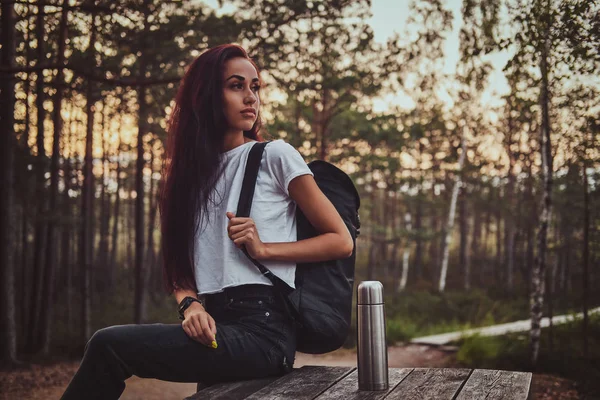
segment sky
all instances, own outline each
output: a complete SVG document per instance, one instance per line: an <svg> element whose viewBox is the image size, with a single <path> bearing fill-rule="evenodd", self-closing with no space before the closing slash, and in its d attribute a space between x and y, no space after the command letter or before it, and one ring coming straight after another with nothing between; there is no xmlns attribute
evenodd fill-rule
<svg viewBox="0 0 600 400"><path fill-rule="evenodd" d="M404 32L409 12L410 0L371 0L372 4L371 10L372 16L365 21L373 28L375 42L385 44L388 38L397 33L401 34ZM494 67L494 72L490 75L488 88L483 94L481 99L482 105L492 107L501 104L500 96L508 91L508 86L503 74L502 69L508 60L509 55L505 53L490 55L489 59ZM462 18L461 14L462 0L445 0L445 6L454 14L453 30L447 38L445 48L444 72L451 74L455 72L459 57L459 31L462 24ZM375 112L384 112L397 105L406 109L414 108L414 101L400 91L399 93L391 94L373 99L373 108ZM219 15L232 12L236 9L229 4L219 10L217 0L200 0L205 4L215 9ZM445 91L439 91L437 94L448 107L452 107L453 101Z"/></svg>

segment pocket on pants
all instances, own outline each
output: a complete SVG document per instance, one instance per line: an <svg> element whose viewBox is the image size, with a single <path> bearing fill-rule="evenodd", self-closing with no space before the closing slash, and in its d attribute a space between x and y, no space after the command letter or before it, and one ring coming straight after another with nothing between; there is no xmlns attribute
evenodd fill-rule
<svg viewBox="0 0 600 400"><path fill-rule="evenodd" d="M250 319L261 323L268 323L271 318L272 311L270 306L274 299L267 297L253 297L251 298L245 298L231 299L227 306L227 310L235 314L239 319L250 320Z"/></svg>

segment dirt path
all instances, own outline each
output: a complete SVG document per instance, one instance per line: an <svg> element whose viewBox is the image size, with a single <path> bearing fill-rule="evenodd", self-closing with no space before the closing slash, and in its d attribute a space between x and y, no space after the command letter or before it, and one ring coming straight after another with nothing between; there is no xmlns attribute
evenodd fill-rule
<svg viewBox="0 0 600 400"><path fill-rule="evenodd" d="M30 399L35 400L59 399L71 378L77 369L80 362L62 362L57 364L47 365L34 364L27 368L9 371L0 371L0 400ZM196 385L192 383L176 383L133 377L126 381L126 388L120 399L125 400L162 400L175 399L180 400L194 393ZM452 367L454 363L453 354L430 346L410 344L411 345L390 347L388 351L388 362L390 367ZM572 382L559 378L542 375L534 375L534 381L535 399L579 399ZM342 349L325 355L317 356L299 353L298 352L295 367L307 365L356 366L356 351Z"/></svg>

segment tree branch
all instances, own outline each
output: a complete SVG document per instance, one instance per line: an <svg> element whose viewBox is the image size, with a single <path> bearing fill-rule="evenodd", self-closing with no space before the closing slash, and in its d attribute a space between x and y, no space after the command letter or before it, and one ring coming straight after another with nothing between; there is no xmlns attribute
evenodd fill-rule
<svg viewBox="0 0 600 400"><path fill-rule="evenodd" d="M39 65L31 67L0 68L0 74L13 74L21 72L38 72L44 70L49 70L62 68L71 70L77 75L92 81L115 85L116 86L125 86L140 87L180 82L181 76L156 79L141 80L139 79L108 78L88 73L76 68L66 65L50 64L48 65Z"/></svg>

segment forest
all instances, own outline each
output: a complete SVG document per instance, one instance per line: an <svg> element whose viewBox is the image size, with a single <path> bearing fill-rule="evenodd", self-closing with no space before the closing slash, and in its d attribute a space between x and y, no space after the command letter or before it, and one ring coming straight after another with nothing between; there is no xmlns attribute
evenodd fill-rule
<svg viewBox="0 0 600 400"><path fill-rule="evenodd" d="M0 213L0 356L8 366L61 354L79 357L87 340L98 328L119 323L177 322L175 299L166 295L162 279L161 244L157 196L160 190L167 122L178 85L188 64L206 49L222 43L240 43L261 68L263 139L283 139L298 149L307 162L317 159L332 162L351 176L361 196L361 231L357 241L356 281L379 280L385 285L389 337L404 341L420 335L531 318L531 329L522 345L519 368L543 371L562 340L573 343L563 351L600 377L600 316L589 311L600 305L600 145L600 3L596 0L408 0L406 19L385 42L377 41L369 19L373 0L219 0L219 7L230 6L233 12L219 11L200 0L2 0L0 19ZM541 328L541 317L582 312L565 335ZM446 67L450 47L456 61L450 73ZM402 20L393 0L385 3ZM389 100L401 96L403 104Z"/></svg>

